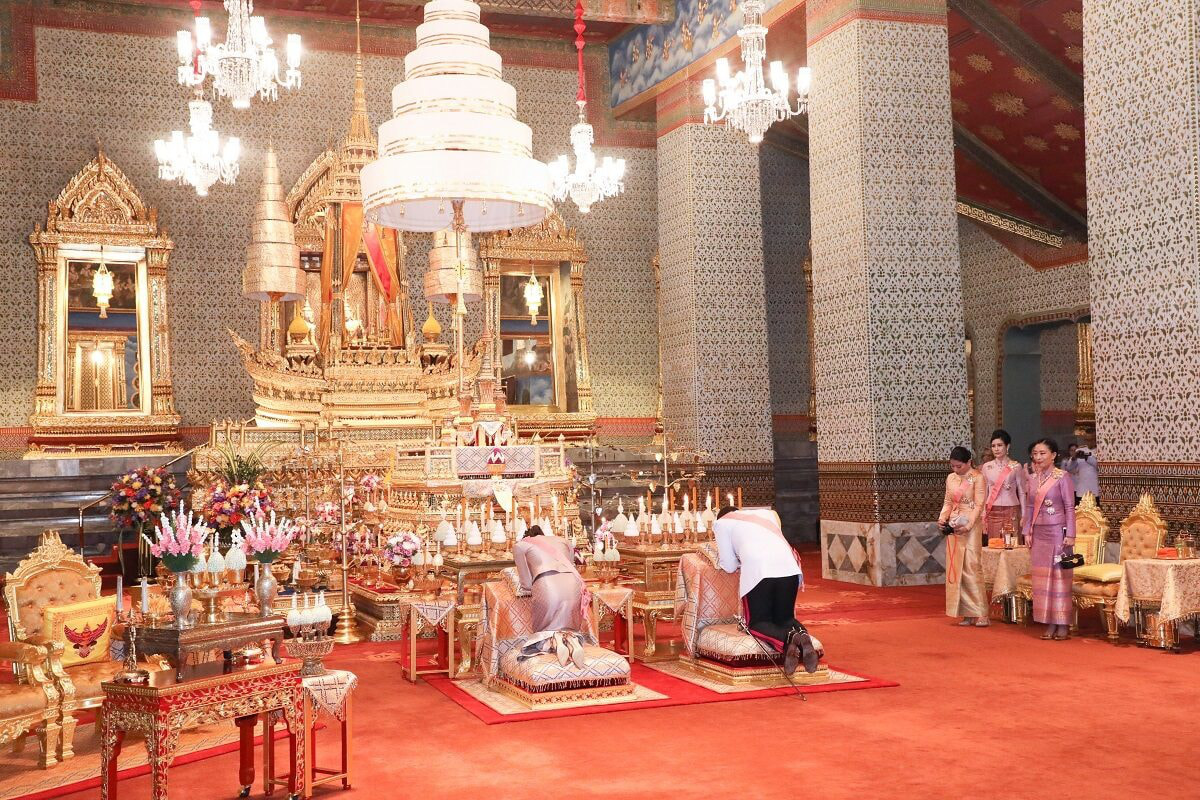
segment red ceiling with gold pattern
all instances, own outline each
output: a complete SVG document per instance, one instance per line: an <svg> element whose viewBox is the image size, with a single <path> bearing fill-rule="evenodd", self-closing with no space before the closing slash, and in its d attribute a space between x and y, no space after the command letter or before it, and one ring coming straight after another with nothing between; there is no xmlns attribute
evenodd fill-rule
<svg viewBox="0 0 1200 800"><path fill-rule="evenodd" d="M1086 211L1084 168L1083 111L1057 93L1029 68L1017 62L986 36L976 31L958 14L951 13L949 25L951 90L954 119L1015 167L1061 200L1081 211ZM963 196L987 205L993 205L1006 198L960 183Z"/></svg>

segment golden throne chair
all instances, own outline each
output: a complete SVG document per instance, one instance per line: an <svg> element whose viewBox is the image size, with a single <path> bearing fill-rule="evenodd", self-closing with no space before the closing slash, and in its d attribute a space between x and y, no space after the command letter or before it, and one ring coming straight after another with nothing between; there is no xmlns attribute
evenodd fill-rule
<svg viewBox="0 0 1200 800"><path fill-rule="evenodd" d="M61 729L60 720L60 693L49 672L49 655L52 649L50 643L6 641L0 643L0 661L10 661L18 678L17 683L0 685L0 745L11 744L17 749L23 746L26 736L34 734L38 737L40 748L39 765L45 769L58 762L58 748Z"/></svg>
<svg viewBox="0 0 1200 800"><path fill-rule="evenodd" d="M1097 564L1076 569L1072 590L1075 606L1080 609L1100 606L1110 643L1118 643L1119 635L1115 607L1125 559L1134 558L1155 558L1166 539L1167 525L1159 513L1150 494L1146 492L1121 524L1119 562L1115 564Z"/></svg>
<svg viewBox="0 0 1200 800"><path fill-rule="evenodd" d="M680 621L685 651L679 664L700 676L730 685L748 685L768 687L787 686L789 681L780 672L781 656L768 653L756 638L742 630L740 622L739 574L723 572L709 556L701 553L687 553L680 560L676 585L676 614ZM822 663L814 674L797 671L792 678L792 684L821 683L829 680L828 667ZM820 643L814 638L814 645L821 651Z"/></svg>
<svg viewBox="0 0 1200 800"><path fill-rule="evenodd" d="M502 579L483 584L479 661L485 687L512 698L531 709L579 707L601 700L630 695L634 692L629 663L625 657L598 645L594 630L586 630L584 636L585 668L581 669L570 663L562 667L555 656L547 653L518 661L519 645L528 636L536 632L532 628L532 598L521 594L514 570L510 568ZM588 620L588 627L594 626L594 620Z"/></svg>
<svg viewBox="0 0 1200 800"><path fill-rule="evenodd" d="M4 597L12 642L48 649L48 669L59 697L56 713L62 733L57 737L57 761L73 757L73 741L78 716L101 705L103 699L102 682L110 680L123 666L109 657L109 641L121 633L115 618L115 596L101 597L100 568L87 563L63 543L56 531L45 531L38 547L5 577Z"/></svg>
<svg viewBox="0 0 1200 800"><path fill-rule="evenodd" d="M1101 564L1109 526L1107 521L1096 504L1094 495L1086 493L1075 510L1076 534L1074 552L1084 557L1084 567L1077 568L1074 573L1076 584L1079 579L1080 571L1087 567ZM1024 602L1024 620L1027 624L1032 618L1032 584L1030 575L1025 575L1018 579L1017 592ZM1082 607L1076 598L1076 622L1071 628L1077 629L1077 611Z"/></svg>

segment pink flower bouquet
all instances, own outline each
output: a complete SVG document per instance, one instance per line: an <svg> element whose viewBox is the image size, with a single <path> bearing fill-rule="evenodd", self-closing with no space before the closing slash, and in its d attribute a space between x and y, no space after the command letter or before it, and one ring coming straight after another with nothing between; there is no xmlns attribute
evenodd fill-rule
<svg viewBox="0 0 1200 800"><path fill-rule="evenodd" d="M414 533L405 531L390 537L384 550L384 556L393 566L406 567L411 565L412 559L421 548L421 541Z"/></svg>
<svg viewBox="0 0 1200 800"><path fill-rule="evenodd" d="M247 554L254 557L259 563L270 564L275 560L290 546L298 531L297 526L286 518L276 519L275 511L271 511L269 518L261 514L241 520L241 526L244 532L244 549Z"/></svg>
<svg viewBox="0 0 1200 800"><path fill-rule="evenodd" d="M196 564L203 551L204 543L213 532L196 516L181 511L169 517L165 514L161 515L159 524L156 528L156 541L142 534L153 556L161 559L170 571L178 573L190 571Z"/></svg>

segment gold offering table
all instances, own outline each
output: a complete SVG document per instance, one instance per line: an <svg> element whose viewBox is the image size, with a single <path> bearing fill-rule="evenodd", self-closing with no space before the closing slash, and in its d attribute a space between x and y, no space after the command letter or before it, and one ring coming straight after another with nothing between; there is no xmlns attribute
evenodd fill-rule
<svg viewBox="0 0 1200 800"><path fill-rule="evenodd" d="M253 742L255 722L276 712L282 715L289 731L291 762L288 790L294 798L305 791L305 776L302 685L299 661L282 664L232 667L217 661L187 668L182 679L169 671L153 672L145 684L103 683L104 699L101 717L101 800L118 800L117 762L126 734L137 733L145 736L152 778L152 800L168 800L168 769L183 729L234 718L240 730L239 782L245 797L254 780Z"/></svg>
<svg viewBox="0 0 1200 800"><path fill-rule="evenodd" d="M1116 615L1123 623L1133 620L1139 644L1178 652L1179 645L1177 625L1180 620L1196 620L1200 615L1200 558L1181 559L1176 558L1142 559L1130 558L1122 562L1123 570L1116 602Z"/></svg>
<svg viewBox="0 0 1200 800"><path fill-rule="evenodd" d="M639 543L634 545L626 544L621 549L621 570L623 575L630 579L633 592L631 602L633 617L641 621L645 638L642 651L632 653L636 659L646 662L676 660L682 651L681 642L674 640L657 642L657 621L674 618L675 585L680 559L686 554L695 551L697 545L689 543L671 543L667 544Z"/></svg>
<svg viewBox="0 0 1200 800"><path fill-rule="evenodd" d="M1029 547L999 548L984 547L981 554L981 576L985 594L992 601L989 608L991 618L1010 623L1022 622L1024 618L1024 604L1018 594L1017 582L1021 578L1029 575L1031 571L1031 553Z"/></svg>
<svg viewBox="0 0 1200 800"><path fill-rule="evenodd" d="M444 556L444 563L439 575L451 579L456 585L456 601L460 604L464 602L464 590L469 583L482 583L497 576L504 569L516 565L511 557L506 559L498 555L475 558L465 555L452 554Z"/></svg>
<svg viewBox="0 0 1200 800"><path fill-rule="evenodd" d="M276 663L280 662L279 649L284 637L285 618L281 616L262 617L256 613L227 613L224 620L216 624L202 624L183 629L163 626L137 626L137 647L142 656L164 655L175 668L175 679L182 679L188 654L223 651L225 663L229 663L236 648L252 645L261 646L264 640L272 640L271 656Z"/></svg>

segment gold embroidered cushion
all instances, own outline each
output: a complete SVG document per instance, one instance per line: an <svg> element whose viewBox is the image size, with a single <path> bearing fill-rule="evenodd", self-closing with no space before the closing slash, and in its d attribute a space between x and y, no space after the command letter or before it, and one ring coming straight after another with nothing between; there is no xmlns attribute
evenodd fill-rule
<svg viewBox="0 0 1200 800"><path fill-rule="evenodd" d="M61 642L64 648L62 663L64 667L109 660L109 645L115 620L115 596L110 596L90 600L45 608L42 634L48 638Z"/></svg>
<svg viewBox="0 0 1200 800"><path fill-rule="evenodd" d="M1105 583L1120 582L1123 567L1119 564L1105 564L1092 564L1076 568L1073 572L1073 580L1077 581L1084 580L1095 581Z"/></svg>
<svg viewBox="0 0 1200 800"><path fill-rule="evenodd" d="M585 666L582 670L569 661L565 666L560 665L556 656L548 653L541 653L526 659L518 660L519 648L512 648L500 658L500 674L505 679L529 692L548 691L559 691L594 686L610 686L629 682L630 668L627 659L605 648L592 645L584 645L584 656Z"/></svg>
<svg viewBox="0 0 1200 800"><path fill-rule="evenodd" d="M697 649L699 654L719 661L732 663L770 661L763 648L751 635L745 633L735 624L716 624L707 626L698 634Z"/></svg>

